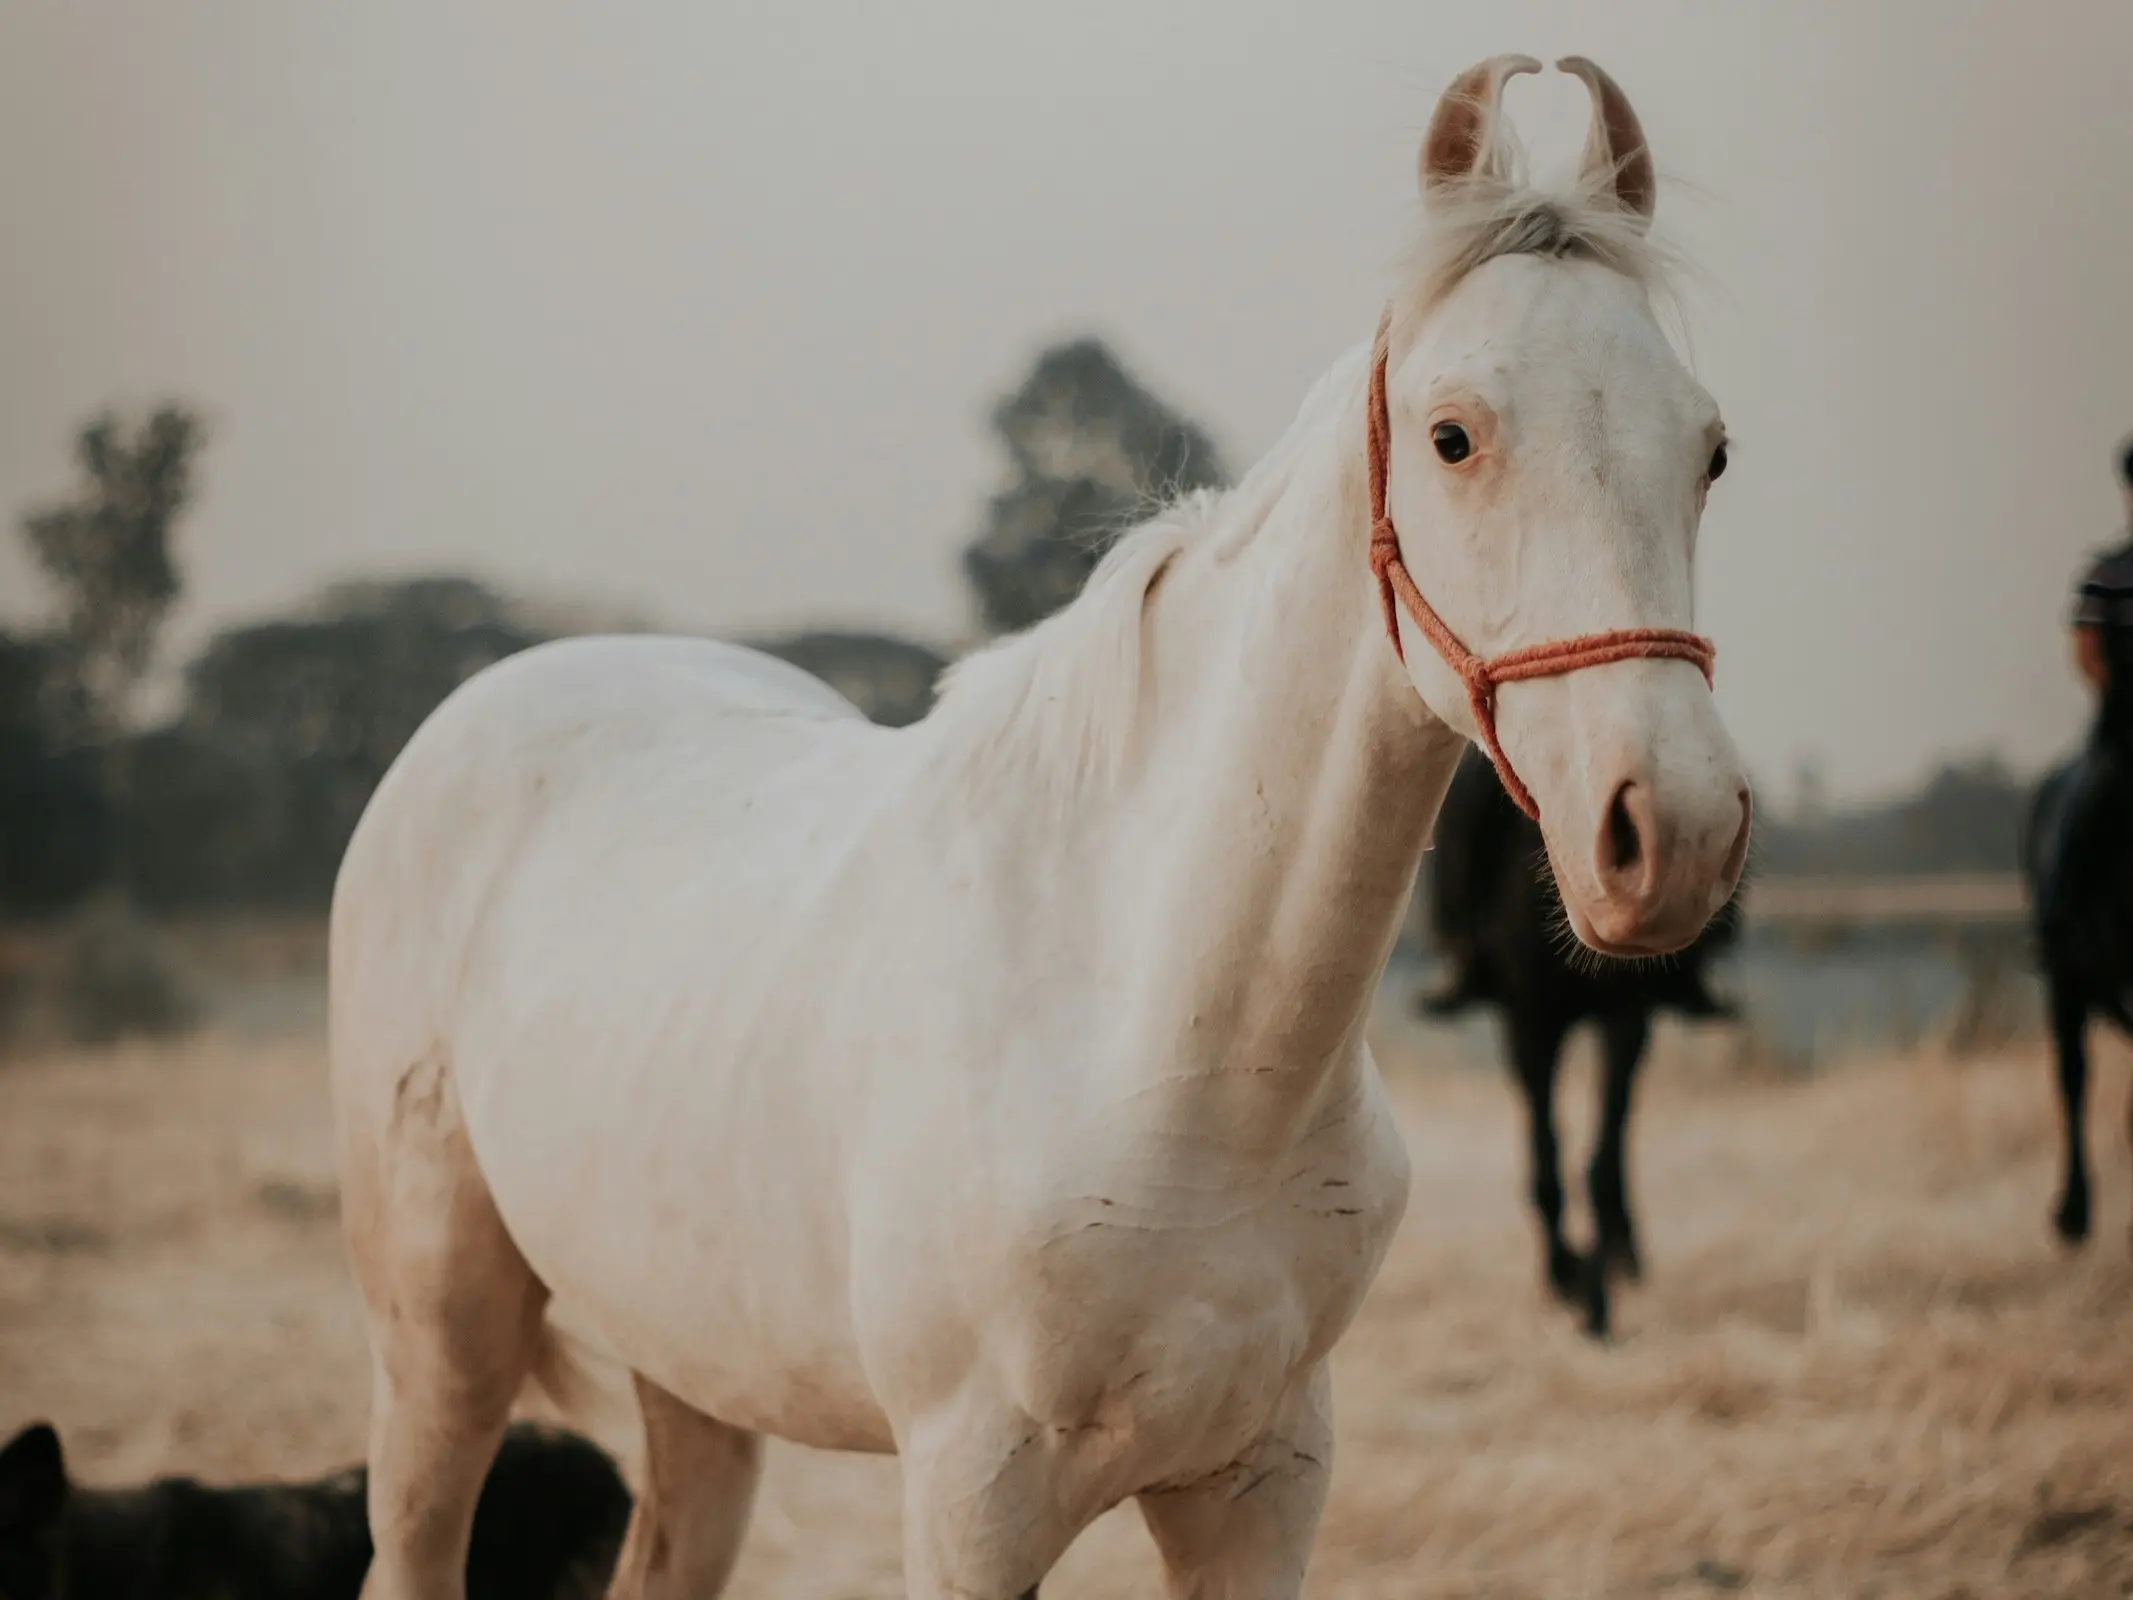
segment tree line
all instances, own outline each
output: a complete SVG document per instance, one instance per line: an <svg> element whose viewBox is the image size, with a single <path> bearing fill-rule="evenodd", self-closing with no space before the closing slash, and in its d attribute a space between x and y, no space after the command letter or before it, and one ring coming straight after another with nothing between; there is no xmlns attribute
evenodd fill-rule
<svg viewBox="0 0 2133 1600"><path fill-rule="evenodd" d="M144 722L140 705L170 610L183 595L183 533L209 437L197 413L173 404L139 417L97 416L76 437L74 489L21 517L18 530L51 602L39 624L0 636L0 921L51 919L100 894L158 913L237 909L318 910L326 905L342 851L374 786L423 718L460 683L494 661L583 626L567 609L535 607L482 580L457 574L335 584L281 615L223 629L180 667L175 708ZM982 509L962 560L980 633L1024 628L1072 599L1116 534L1170 495L1226 481L1210 436L1147 390L1101 340L1079 339L1047 348L990 415L1007 463L1004 484ZM822 677L876 721L899 726L925 714L948 651L884 633L810 629L747 641Z"/></svg>
<svg viewBox="0 0 2133 1600"><path fill-rule="evenodd" d="M0 920L47 919L104 892L156 913L243 908L317 910L326 905L341 853L374 786L417 726L449 692L484 666L583 625L566 610L537 608L470 576L445 575L334 584L286 613L221 630L181 667L175 708L144 723L140 703L169 613L183 593L182 525L193 500L208 434L195 412L168 405L141 417L97 416L76 437L74 490L21 516L18 532L51 600L39 625L0 636ZM1027 628L1073 598L1115 536L1169 497L1227 482L1227 466L1208 432L1149 391L1102 341L1085 337L1046 348L990 413L1006 469L961 556L979 633ZM1767 875L1997 870L2013 866L2028 784L1997 762L1943 766L1919 791L1880 806L1758 822L1757 871ZM876 721L899 726L925 714L948 650L888 634L815 629L748 641L823 677Z"/></svg>

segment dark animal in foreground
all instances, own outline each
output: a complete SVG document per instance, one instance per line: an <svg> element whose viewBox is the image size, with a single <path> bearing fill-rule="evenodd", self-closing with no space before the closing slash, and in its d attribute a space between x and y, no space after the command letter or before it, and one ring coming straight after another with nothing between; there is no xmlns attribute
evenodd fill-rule
<svg viewBox="0 0 2133 1600"><path fill-rule="evenodd" d="M2054 1220L2058 1235L2069 1244L2082 1243L2090 1232L2090 1188L2086 1154L2087 1023L2097 1015L2133 1035L2133 830L2133 645L2123 629L2106 630L2110 680L2087 744L2073 761L2049 774L2038 787L2022 849L2038 954L2046 980L2065 1132L2065 1177Z"/></svg>
<svg viewBox="0 0 2133 1600"><path fill-rule="evenodd" d="M24 1429L0 1453L0 1600L357 1600L372 1551L365 1510L366 1472L358 1466L313 1482L220 1487L169 1477L134 1489L93 1489L71 1483L56 1432L41 1424ZM520 1423L508 1431L478 1502L468 1563L467 1600L596 1600L606 1592L631 1510L631 1496L612 1460L594 1444L573 1434Z"/></svg>
<svg viewBox="0 0 2133 1600"><path fill-rule="evenodd" d="M1532 1199L1543 1229L1547 1282L1560 1298L1583 1309L1588 1333L1605 1338L1610 1328L1609 1277L1617 1271L1634 1280L1642 1271L1624 1171L1634 1083L1656 1011L1667 1009L1695 1018L1731 1018L1735 1009L1706 989L1705 962L1739 936L1739 891L1688 949L1662 962L1609 961L1583 949L1569 932L1546 859L1541 830L1508 798L1486 756L1470 749L1453 778L1437 823L1428 906L1438 947L1450 960L1448 986L1417 1001L1422 1014L1445 1018L1476 1005L1496 1006L1529 1116ZM1582 1256L1566 1241L1562 1224L1564 1198L1554 1107L1560 1055L1570 1030L1589 1018L1599 1027L1603 1049L1604 1081L1600 1125L1586 1180L1598 1237Z"/></svg>

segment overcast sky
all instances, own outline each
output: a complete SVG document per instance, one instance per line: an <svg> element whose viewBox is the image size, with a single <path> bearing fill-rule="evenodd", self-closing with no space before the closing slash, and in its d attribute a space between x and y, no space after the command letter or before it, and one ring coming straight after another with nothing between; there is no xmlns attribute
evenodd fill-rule
<svg viewBox="0 0 2133 1600"><path fill-rule="evenodd" d="M1889 789L1941 757L1996 748L2028 764L2074 737L2082 714L2061 637L2071 570L2119 524L2111 448L2133 425L2133 13L2126 0L1616 0L1611 4L1297 0L648 4L11 3L0 9L0 499L7 516L67 485L70 428L103 402L191 397L215 424L201 504L184 537L189 593L178 645L353 573L471 570L525 590L606 601L693 628L863 622L948 639L968 626L955 557L999 471L983 410L1045 338L1092 329L1244 463L1273 440L1318 372L1371 327L1414 213L1414 151L1437 92L1465 64L1501 50L1594 55L1625 84L1668 178L1660 218L1700 268L1690 303L1695 362L1739 440L1703 542L1701 622L1721 641L1721 701L1755 769L1782 800L1798 761L1817 754L1838 794ZM1582 89L1557 76L1515 84L1511 108L1541 155L1568 158L1582 134ZM12 547L0 556L0 613L22 616L37 596Z"/></svg>

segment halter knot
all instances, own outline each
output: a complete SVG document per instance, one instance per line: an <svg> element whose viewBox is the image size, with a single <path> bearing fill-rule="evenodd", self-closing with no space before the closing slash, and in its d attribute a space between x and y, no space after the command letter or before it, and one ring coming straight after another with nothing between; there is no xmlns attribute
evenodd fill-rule
<svg viewBox="0 0 2133 1600"><path fill-rule="evenodd" d="M1709 684L1713 679L1716 649L1708 638L1682 629L1632 628L1609 630L1514 649L1492 657L1480 657L1463 644L1423 596L1404 563L1388 501L1390 422L1387 388L1390 310L1379 325L1373 348L1367 426L1367 455L1371 516L1370 567L1378 583L1384 622L1397 656L1405 662L1398 612L1404 607L1414 624L1463 684L1481 741L1507 793L1528 817L1539 820L1539 807L1499 743L1496 721L1497 690L1502 683L1550 677L1634 659L1679 659L1695 665Z"/></svg>

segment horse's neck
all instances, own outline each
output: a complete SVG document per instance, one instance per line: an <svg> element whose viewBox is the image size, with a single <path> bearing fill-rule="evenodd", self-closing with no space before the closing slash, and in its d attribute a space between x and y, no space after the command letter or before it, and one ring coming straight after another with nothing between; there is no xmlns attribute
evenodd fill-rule
<svg viewBox="0 0 2133 1600"><path fill-rule="evenodd" d="M1255 530L1220 522L1184 554L1150 599L1141 755L1128 801L1143 814L1138 858L1130 861L1137 941L1155 952L1133 1009L1143 1035L1164 1041L1159 1073L1246 1075L1278 1122L1283 1099L1307 1107L1336 1071L1360 1059L1356 1046L1415 879L1420 852L1463 745L1423 707L1386 637L1369 574L1361 362L1226 508L1224 516L1257 519Z"/></svg>

